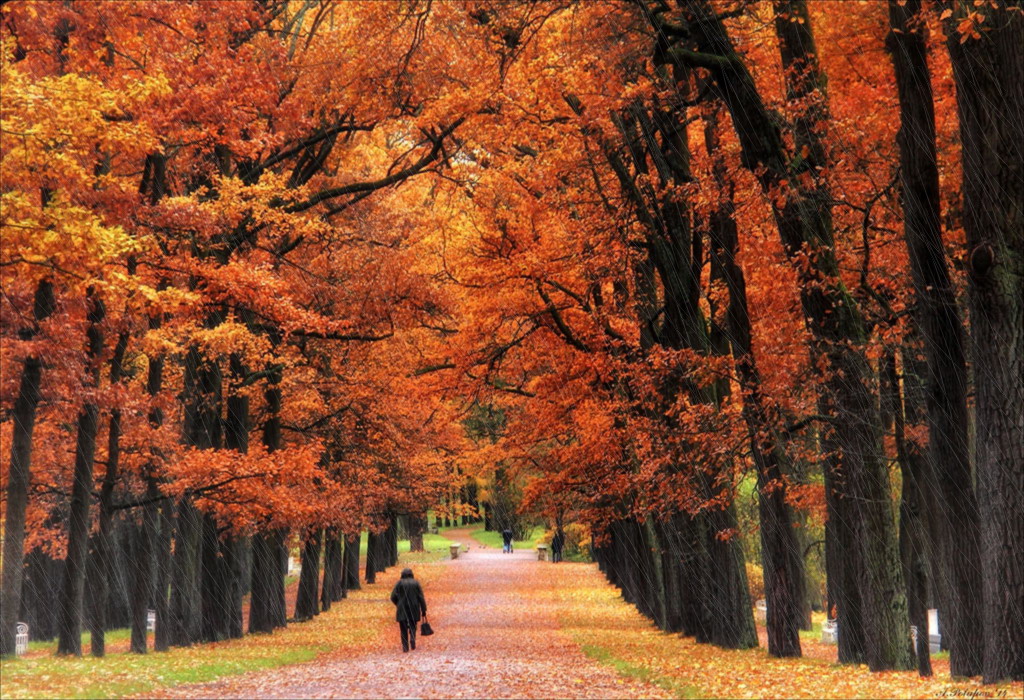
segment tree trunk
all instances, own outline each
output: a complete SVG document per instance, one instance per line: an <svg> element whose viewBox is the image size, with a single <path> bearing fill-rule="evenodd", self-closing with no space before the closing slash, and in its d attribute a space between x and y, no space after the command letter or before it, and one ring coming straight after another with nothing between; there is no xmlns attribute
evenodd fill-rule
<svg viewBox="0 0 1024 700"><path fill-rule="evenodd" d="M224 610L220 632L229 638L239 638L243 635L242 612L242 600L251 557L249 551L249 539L230 536L219 541L218 545L222 555L220 570L224 578L224 585L220 597ZM246 377L247 372L238 354L232 354L229 360L232 380L226 403L227 414L225 422L225 447L247 455L249 440L249 398L239 391L239 387Z"/></svg>
<svg viewBox="0 0 1024 700"><path fill-rule="evenodd" d="M379 556L380 542L380 536L375 533L370 528L367 532L367 547L365 567L365 582L371 584L375 583L376 573L379 571L377 561Z"/></svg>
<svg viewBox="0 0 1024 700"><path fill-rule="evenodd" d="M86 402L78 415L74 474L69 512L68 539L58 624L59 630L58 655L81 655L81 623L90 521L90 512L99 410L97 404ZM103 347L103 335L100 325L105 316L104 305L93 289L88 292L88 339L87 364L90 388L96 389L99 384L99 372L98 359Z"/></svg>
<svg viewBox="0 0 1024 700"><path fill-rule="evenodd" d="M425 514L410 514L408 517L410 546L410 552L424 552L424 535L426 520Z"/></svg>
<svg viewBox="0 0 1024 700"><path fill-rule="evenodd" d="M162 523L162 514L169 506L169 500L159 498L159 488L156 474L157 464L151 461L145 465L143 477L146 484L146 493L149 503L145 506L142 536L139 545L139 555L144 564L135 567L131 601L132 609L131 652L143 654L147 651L148 606L150 597L155 590L156 628L161 632L154 635L154 649L166 650L168 625L167 612L167 578L169 551L169 530ZM146 388L151 404L148 419L151 428L157 431L163 424L163 411L156 402L163 386L164 355L149 357ZM154 190L152 202L156 201L163 192L163 158L158 157L159 167L155 182L160 183ZM150 331L160 328L162 316L157 314L150 317L148 324ZM166 538L166 553L163 541L157 538ZM155 571L152 562L155 555L156 564ZM162 282L158 286L161 290L166 284Z"/></svg>
<svg viewBox="0 0 1024 700"><path fill-rule="evenodd" d="M202 519L200 588L201 596L201 639L206 642L216 642L227 638L230 626L231 580L230 562L231 558L230 546L220 537L216 521L210 513L204 513Z"/></svg>
<svg viewBox="0 0 1024 700"><path fill-rule="evenodd" d="M303 544L301 552L301 568L295 612L295 618L299 621L309 620L319 614L318 600L322 531L318 529L308 535Z"/></svg>
<svg viewBox="0 0 1024 700"><path fill-rule="evenodd" d="M705 0L686 0L684 5L691 18L688 24L699 52L672 49L667 56L679 62L709 69L717 96L726 103L741 144L743 164L753 170L767 195L785 188L787 198L770 197L782 244L799 272L801 304L814 338L815 357L827 361L827 374L823 387L833 410L845 481L839 483L849 491L858 528L855 543L861 558L861 584L867 604L861 608L865 626L867 661L872 670L909 668L912 663L905 640L909 623L893 518L889 505L888 473L881 457L881 428L871 390L873 372L865 353L866 332L862 316L841 280L833 247L830 194L819 175L827 160L820 129L827 120L827 110L806 5L802 0L777 1L777 31L787 79L787 99L810 107L794 121L794 139L799 158L788 155L777 121L769 114L741 57L737 54L719 16ZM802 184L800 175L811 174L811 185Z"/></svg>
<svg viewBox="0 0 1024 700"><path fill-rule="evenodd" d="M258 533L252 537L252 563L249 632L269 632L278 627L284 627L287 623L284 599L284 581L287 565L287 554L284 550L285 533L279 529ZM268 452L272 453L281 448L281 408L280 371L271 371L264 392L268 415L263 425L262 441ZM271 332L270 337L272 346L276 347L280 341L279 336Z"/></svg>
<svg viewBox="0 0 1024 700"><path fill-rule="evenodd" d="M93 553L96 558L95 569L97 573L93 590L94 613L91 619L91 654L95 657L102 657L105 653L106 610L108 599L108 582L116 576L112 562L111 547L111 532L114 516L114 488L119 477L120 438L122 433L120 409L116 408L111 411L108 432L108 452L107 463L100 493L99 529ZM110 384L119 384L123 369L122 365L129 338L127 331L121 331L110 364Z"/></svg>
<svg viewBox="0 0 1024 700"><path fill-rule="evenodd" d="M786 501L788 457L779 444L777 420L772 419L762 393L762 382L753 352L744 274L736 260L739 250L736 222L733 215L732 185L725 180L725 165L718 153L717 117L717 112L707 122L705 133L707 152L713 154L717 185L725 192L722 203L710 218L712 277L723 281L729 294L729 303L726 314L730 344L742 392L742 414L747 427L757 478L762 560L767 610L768 651L775 657L801 656L799 631L805 594L803 557L793 526L793 515Z"/></svg>
<svg viewBox="0 0 1024 700"><path fill-rule="evenodd" d="M202 640L215 641L221 637L220 608L223 603L223 587L216 524L196 509L191 494L187 493L180 498L176 522L171 601L173 624L171 643L177 646L187 646ZM201 450L221 447L221 421L220 414L222 381L219 363L203 356L197 346L191 346L187 352L184 367L184 386L185 408L184 433L186 444ZM214 327L219 324L222 315L218 312L210 315L205 323L206 327Z"/></svg>
<svg viewBox="0 0 1024 700"><path fill-rule="evenodd" d="M169 644L176 646L189 646L199 641L201 634L201 593L199 583L199 574L202 531L202 517L191 502L191 497L185 495L179 502L175 516L174 539L174 552L172 566L170 608L170 625Z"/></svg>
<svg viewBox="0 0 1024 700"><path fill-rule="evenodd" d="M394 566L398 564L398 518L397 514L392 513L390 517L390 524L387 532L388 554L387 567Z"/></svg>
<svg viewBox="0 0 1024 700"><path fill-rule="evenodd" d="M226 595L226 612L227 624L226 633L228 638L240 638L244 636L243 615L243 599L246 592L251 563L250 541L248 537L231 537L224 542L225 564L229 579Z"/></svg>
<svg viewBox="0 0 1024 700"><path fill-rule="evenodd" d="M905 234L917 303L915 316L923 338L927 365L927 397L930 453L937 479L938 511L933 513L941 540L932 544L943 564L937 568L947 579L943 639L950 642L950 671L955 676L978 676L982 671L981 574L978 506L972 481L967 432L967 378L963 330L947 266L942 238L940 192L936 153L934 109L926 42L927 25L921 18L921 0L889 1L889 12L891 28L886 43L892 57L900 103L901 127L898 136Z"/></svg>
<svg viewBox="0 0 1024 700"><path fill-rule="evenodd" d="M157 503L149 503L143 509L143 524L136 534L134 565L131 587L131 627L130 652L138 654L147 654L147 640L148 607L153 588L154 550L159 517ZM147 498L153 498L147 491Z"/></svg>
<svg viewBox="0 0 1024 700"><path fill-rule="evenodd" d="M58 608L58 600L57 596L62 569L62 563L40 549L34 549L26 555L21 611L19 620L27 623L30 627L32 638L37 641L54 639L57 634L56 612Z"/></svg>
<svg viewBox="0 0 1024 700"><path fill-rule="evenodd" d="M270 581L276 569L276 562L273 558L268 540L269 536L262 533L256 533L252 538L252 549L253 553L249 625L249 633L268 633L273 631L274 627L272 623L269 609L270 593Z"/></svg>
<svg viewBox="0 0 1024 700"><path fill-rule="evenodd" d="M850 512L849 498L842 492L839 483L843 477L840 473L837 442L831 426L822 429L820 451L823 461L822 469L824 480L828 518L826 525L826 568L828 600L828 617L838 622L838 659L840 663L863 663L866 655L865 642L862 620L862 597L857 575L860 568L858 550L855 545L857 524ZM827 410L819 402L819 412Z"/></svg>
<svg viewBox="0 0 1024 700"><path fill-rule="evenodd" d="M710 559L711 582L709 601L711 612L711 642L719 646L732 649L743 649L756 647L758 643L742 550L737 534L738 530L734 506L731 502L727 507L706 512L708 526L706 530L707 549Z"/></svg>
<svg viewBox="0 0 1024 700"><path fill-rule="evenodd" d="M329 610L333 602L340 600L343 582L342 578L344 573L343 568L342 538L340 532L335 528L327 528L324 533L324 571L320 597L320 603L323 611Z"/></svg>
<svg viewBox="0 0 1024 700"><path fill-rule="evenodd" d="M891 409L893 431L902 478L901 499L899 509L899 541L904 577L907 587L907 596L910 621L918 629L917 644L913 652L917 658L919 674L923 677L932 676L928 632L926 556L925 549L926 528L924 523L925 515L921 497L921 485L931 478L931 471L924 450L914 441L906 436L905 426L923 422L923 392L915 364L910 357L914 349L904 353L902 402L894 352L887 352L882 361L882 399Z"/></svg>
<svg viewBox="0 0 1024 700"><path fill-rule="evenodd" d="M21 606L24 554L25 516L30 478L32 439L40 393L42 363L39 357L30 354L24 360L18 394L11 417L13 421L10 463L4 524L2 579L0 583L0 657L14 656L17 618ZM36 325L53 314L55 305L52 284L45 280L38 283L34 296L33 313ZM36 326L19 331L20 340L29 340L38 332Z"/></svg>
<svg viewBox="0 0 1024 700"><path fill-rule="evenodd" d="M987 683L1024 678L1024 548L1024 411L1020 410L1024 389L1024 117L1024 16L1017 1L970 8L985 18L980 37L962 37L956 28L966 10L959 2L946 30L955 83L962 149L963 191L963 219L967 244L968 280L975 389L975 462L980 525L984 644L983 680Z"/></svg>
<svg viewBox="0 0 1024 700"><path fill-rule="evenodd" d="M359 590L361 586L359 574L359 565L360 533L355 534L346 538L344 553L345 560L344 575L345 582L344 587L345 590Z"/></svg>

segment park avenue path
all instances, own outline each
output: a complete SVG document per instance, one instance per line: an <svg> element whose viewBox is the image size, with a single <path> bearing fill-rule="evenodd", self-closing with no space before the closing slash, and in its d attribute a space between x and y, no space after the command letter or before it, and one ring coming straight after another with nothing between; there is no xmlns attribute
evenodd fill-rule
<svg viewBox="0 0 1024 700"><path fill-rule="evenodd" d="M473 698L485 697L538 698L566 697L585 698L669 697L662 688L618 675L614 669L588 658L570 636L560 629L555 595L545 596L544 588L557 580L543 574L553 564L536 561L536 551L520 551L510 554L484 547L469 537L468 530L451 530L445 535L463 546L459 559L413 568L424 585L431 623L437 633L431 637L418 639L417 650L404 655L390 604L388 631L367 644L366 653L343 656L327 654L314 661L270 670L252 672L211 683L181 686L164 691L171 697L304 697ZM378 575L378 595L387 596L403 564ZM588 566L587 575L599 576Z"/></svg>

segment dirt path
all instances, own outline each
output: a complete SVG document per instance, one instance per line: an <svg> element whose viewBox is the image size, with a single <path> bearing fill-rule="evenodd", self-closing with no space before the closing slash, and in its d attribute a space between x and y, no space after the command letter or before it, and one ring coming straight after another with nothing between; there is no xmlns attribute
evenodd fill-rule
<svg viewBox="0 0 1024 700"><path fill-rule="evenodd" d="M666 697L664 689L620 676L615 671L588 658L567 634L561 631L554 596L538 595L539 568L552 565L537 561L535 551L520 551L510 554L484 547L469 537L468 530L447 531L446 536L463 545L459 560L417 567L417 577L423 581L432 624L438 633L418 640L418 649L405 655L401 650L397 624L367 648L365 654L345 658L327 657L314 662L246 674L213 683L179 687L168 691L176 697L309 697L474 698L481 697L536 698L566 697L587 698ZM388 595L397 570L389 570L382 578L389 584L380 588L380 595Z"/></svg>

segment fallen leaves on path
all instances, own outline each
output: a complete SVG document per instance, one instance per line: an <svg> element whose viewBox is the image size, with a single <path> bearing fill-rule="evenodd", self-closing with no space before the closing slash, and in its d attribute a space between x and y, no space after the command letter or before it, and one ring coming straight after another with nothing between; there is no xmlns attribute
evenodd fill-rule
<svg viewBox="0 0 1024 700"><path fill-rule="evenodd" d="M672 697L659 687L619 675L614 669L588 658L561 629L555 599L535 600L531 594L543 563L534 561L530 552L505 555L491 549L479 548L457 531L447 536L462 539L465 550L458 560L413 567L426 592L431 622L438 634L418 640L418 649L407 654L402 653L392 605L385 601L398 569L378 578L382 583L370 588L385 606L385 633L355 649L347 646L324 654L314 662L240 676L209 684L185 686L167 691L166 697L296 697L547 698L551 697L602 698Z"/></svg>
<svg viewBox="0 0 1024 700"><path fill-rule="evenodd" d="M739 651L725 650L659 631L620 596L592 564L538 562L531 551L508 555L470 543L464 531L448 534L467 548L456 561L413 565L425 591L435 636L419 639L418 650L403 655L388 593L400 569L394 568L317 619L274 633L143 657L113 655L103 660L36 659L5 667L3 697L143 694L148 697L235 697L608 698L719 697L752 698L799 697L850 698L1023 697L1024 684L982 686L978 680L950 680L946 661L936 659L937 676L923 680L913 672L871 673L866 667L835 664L836 647L805 640L803 659L774 659L761 649ZM22 671L28 663L55 664L52 678L35 673L33 686L27 686ZM173 686L186 680L218 677L217 681ZM293 664L279 666L291 653Z"/></svg>

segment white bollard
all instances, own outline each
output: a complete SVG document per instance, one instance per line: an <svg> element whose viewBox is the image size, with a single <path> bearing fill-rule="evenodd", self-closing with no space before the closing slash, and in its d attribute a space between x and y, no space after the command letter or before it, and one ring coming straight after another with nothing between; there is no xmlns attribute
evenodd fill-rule
<svg viewBox="0 0 1024 700"><path fill-rule="evenodd" d="M15 650L16 656L24 655L28 651L29 631L29 626L27 623L19 622L16 626L16 646Z"/></svg>

